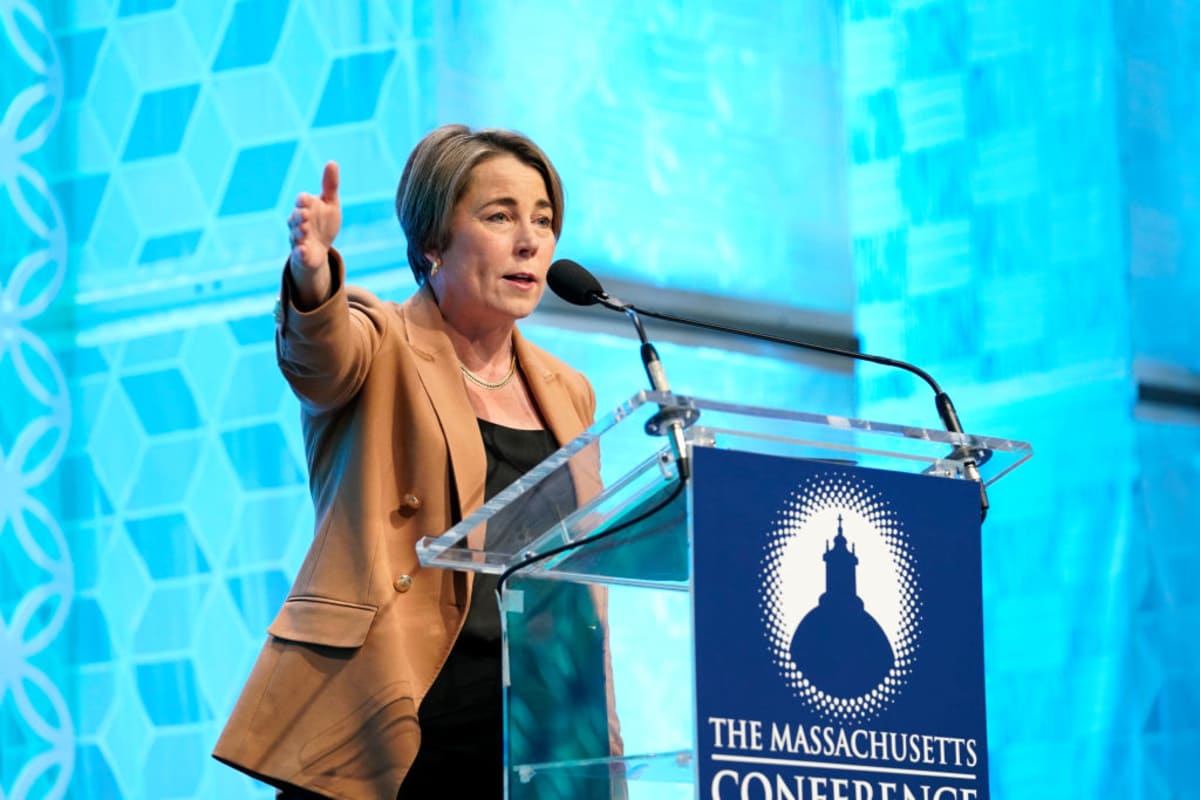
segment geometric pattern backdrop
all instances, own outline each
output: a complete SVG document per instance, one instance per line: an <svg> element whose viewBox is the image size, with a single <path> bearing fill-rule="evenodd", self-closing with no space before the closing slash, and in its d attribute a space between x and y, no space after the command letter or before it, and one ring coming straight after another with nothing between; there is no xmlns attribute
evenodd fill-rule
<svg viewBox="0 0 1200 800"><path fill-rule="evenodd" d="M984 529L984 589L992 789L1001 797L1200 797L1189 762L1200 749L1200 650L1195 640L1200 604L1192 579L1200 558L1193 487L1200 476L1200 415L1196 415L1200 286L1196 193L1200 164L1193 148L1200 126L1194 102L1200 8L1196 3L988 2L847 3L843 30L852 241L858 296L855 321L866 349L897 354L930 368L954 393L969 428L1033 441L1038 456L996 488L996 508ZM928 402L892 375L863 369L858 381L860 413L873 418L903 417ZM1138 401L1137 380L1146 372L1181 376L1191 391L1191 412L1171 414Z"/></svg>
<svg viewBox="0 0 1200 800"><path fill-rule="evenodd" d="M562 253L621 280L763 304L772 311L850 320L865 349L921 363L952 393L968 430L1032 441L1038 455L994 489L984 540L986 658L993 795L999 798L1198 798L1191 763L1200 748L1200 545L1190 493L1200 480L1200 419L1137 401L1141 374L1200 375L1198 193L1200 10L1187 2L970 0L637 3L633 9L586 2L183 0L91 0L42 4L0 0L0 798L177 798L273 796L207 755L312 535L297 406L275 368L270 311L285 248L283 221L297 191L314 189L324 160L341 162L345 226L340 242L356 281L397 299L411 291L391 198L408 149L427 129L446 121L524 129L554 157L568 191ZM832 373L770 356L662 343L675 389L709 397L936 426L931 400L906 377L872 367ZM533 321L524 330L591 375L604 410L644 383L628 338ZM632 696L671 692L658 674L619 680ZM622 711L628 747L655 732Z"/></svg>

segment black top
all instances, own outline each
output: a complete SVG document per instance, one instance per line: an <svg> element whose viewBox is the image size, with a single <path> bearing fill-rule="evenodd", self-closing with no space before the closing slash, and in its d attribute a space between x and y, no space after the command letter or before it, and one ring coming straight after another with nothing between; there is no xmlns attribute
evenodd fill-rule
<svg viewBox="0 0 1200 800"><path fill-rule="evenodd" d="M503 741L500 620L496 594L497 576L477 574L464 626L445 663L418 711L423 736L417 759L397 796L403 800L436 797L502 798ZM490 500L557 449L558 443L549 431L513 429L484 420L478 422L487 458L485 500ZM555 474L490 522L488 536L515 537L518 544L538 535L561 517L556 499L574 497L569 476L565 470Z"/></svg>
<svg viewBox="0 0 1200 800"><path fill-rule="evenodd" d="M559 447L552 433L543 429L514 429L481 419L478 422L487 458L485 501L490 500L555 451ZM494 516L488 524L489 543L496 544L495 536L512 541L516 545L526 542L541 533L559 518L560 492L571 487L562 487L562 479L569 480L565 471L553 475L525 495L520 501ZM498 658L501 634L498 605L495 594L498 576L480 573L475 576L471 603L459 640L463 647L470 649L494 648Z"/></svg>

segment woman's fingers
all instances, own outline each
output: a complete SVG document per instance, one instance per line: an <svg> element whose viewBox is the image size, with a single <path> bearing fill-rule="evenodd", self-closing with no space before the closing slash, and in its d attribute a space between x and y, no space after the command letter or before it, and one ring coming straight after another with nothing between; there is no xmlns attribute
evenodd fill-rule
<svg viewBox="0 0 1200 800"><path fill-rule="evenodd" d="M340 178L338 165L334 162L328 162L322 172L321 192L319 196L304 192L298 194L293 209L287 219L292 262L300 264L309 269L318 269L327 263L328 251L340 227L341 217L338 193Z"/></svg>
<svg viewBox="0 0 1200 800"><path fill-rule="evenodd" d="M335 204L339 203L338 192L340 177L340 168L336 162L330 161L324 167L322 178L322 187L321 200L330 204Z"/></svg>

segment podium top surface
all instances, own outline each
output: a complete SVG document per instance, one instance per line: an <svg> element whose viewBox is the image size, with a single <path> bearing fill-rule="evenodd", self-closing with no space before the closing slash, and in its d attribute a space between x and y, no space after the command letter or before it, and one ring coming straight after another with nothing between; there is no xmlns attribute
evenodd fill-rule
<svg viewBox="0 0 1200 800"><path fill-rule="evenodd" d="M745 406L678 395L642 391L634 395L445 533L423 539L417 545L421 564L497 574L537 553L583 538L629 514L675 482L673 453L663 430L671 420L683 421L687 445L826 462L840 465L963 479L964 461L974 459L984 484L991 485L1033 455L1026 442L819 414Z"/></svg>

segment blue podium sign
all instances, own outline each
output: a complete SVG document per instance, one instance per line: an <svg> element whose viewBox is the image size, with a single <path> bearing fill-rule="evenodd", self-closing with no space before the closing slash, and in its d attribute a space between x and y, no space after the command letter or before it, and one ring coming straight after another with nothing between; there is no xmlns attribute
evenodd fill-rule
<svg viewBox="0 0 1200 800"><path fill-rule="evenodd" d="M978 488L972 482L708 448L695 448L692 499L693 594L698 797L715 800L975 800L988 798Z"/></svg>

